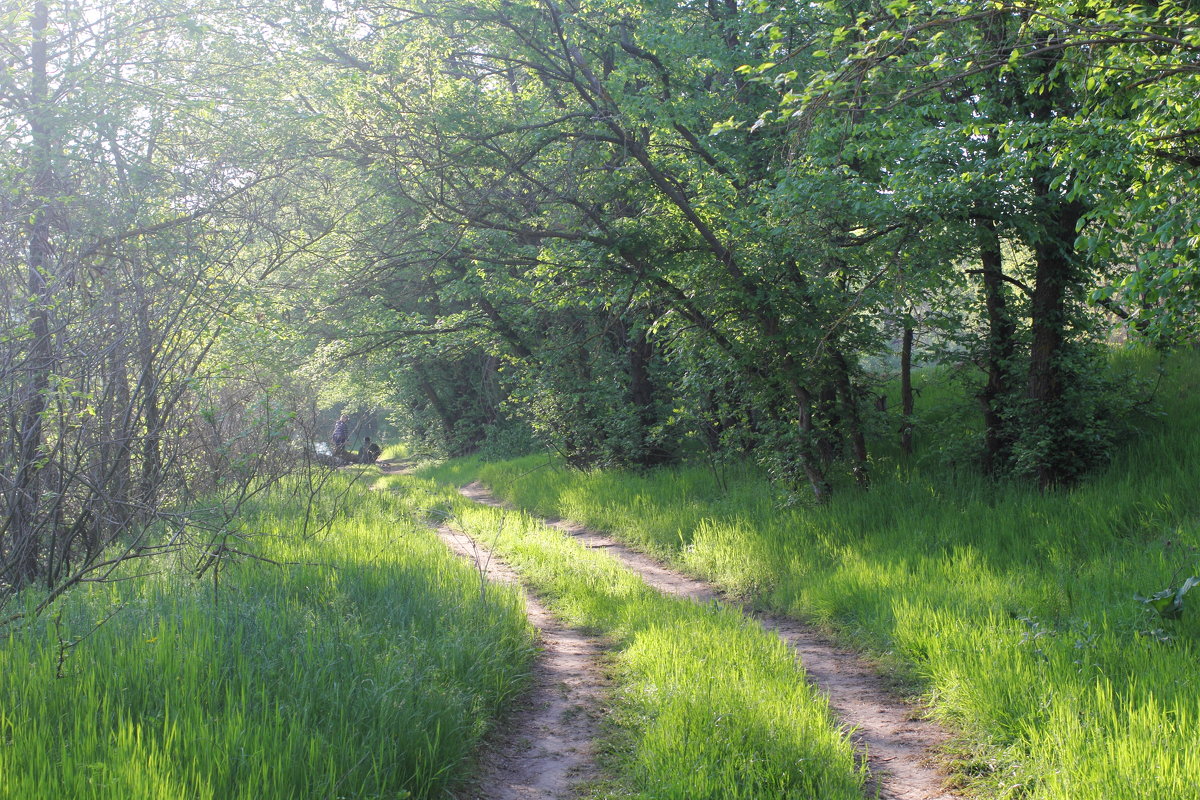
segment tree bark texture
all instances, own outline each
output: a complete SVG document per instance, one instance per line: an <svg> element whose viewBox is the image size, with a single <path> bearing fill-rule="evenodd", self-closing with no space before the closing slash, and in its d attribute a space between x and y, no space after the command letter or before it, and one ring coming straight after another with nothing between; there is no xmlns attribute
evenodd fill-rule
<svg viewBox="0 0 1200 800"><path fill-rule="evenodd" d="M1012 362L1015 352L1015 324L1007 307L1001 247L995 220L981 217L974 220L982 269L982 291L987 322L987 336L984 355L987 380L979 396L984 419L985 439L982 466L985 473L993 474L1009 456L1013 443L1011 427L1005 420L1005 403L1012 393Z"/></svg>
<svg viewBox="0 0 1200 800"><path fill-rule="evenodd" d="M910 456L913 451L913 424L914 402L912 382L912 353L914 338L914 330L911 324L906 324L903 330L901 345L901 389L902 421L900 433L900 442L902 453L906 456Z"/></svg>
<svg viewBox="0 0 1200 800"><path fill-rule="evenodd" d="M52 278L51 217L47 207L53 194L52 132L49 118L47 33L48 13L44 1L34 5L31 21L32 43L30 55L31 74L29 106L33 209L28 225L28 283L31 344L26 367L27 375L18 430L15 472L9 498L7 528L9 539L5 554L4 578L15 587L25 586L37 578L41 526L38 516L41 489L43 424L54 361L53 342L50 326L53 284Z"/></svg>
<svg viewBox="0 0 1200 800"><path fill-rule="evenodd" d="M1079 203L1052 199L1048 176L1042 174L1035 183L1040 196L1047 201L1043 227L1035 246L1035 284L1031 300L1031 341L1028 384L1028 397L1032 404L1033 422L1051 439L1041 445L1045 453L1038 467L1038 483L1044 489L1054 487L1069 475L1071 467L1062 456L1071 449L1061 447L1066 435L1071 434L1070 415L1064 404L1064 391L1069 372L1062 360L1068 325L1067 294L1078 278L1074 244L1078 223L1084 211Z"/></svg>

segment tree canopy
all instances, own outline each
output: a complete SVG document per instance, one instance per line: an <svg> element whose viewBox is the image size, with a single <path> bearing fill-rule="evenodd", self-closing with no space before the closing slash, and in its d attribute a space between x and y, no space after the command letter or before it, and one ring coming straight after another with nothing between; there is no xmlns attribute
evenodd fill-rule
<svg viewBox="0 0 1200 800"><path fill-rule="evenodd" d="M1190 3L878 2L427 0L402 6L368 0L223 5L185 0L21 0L0 15L0 184L2 447L3 583L79 580L111 543L270 450L274 418L325 426L329 409L388 404L408 440L442 453L553 448L572 466L653 466L691 456L758 459L780 484L824 500L840 485L869 486L875 452L914 450L912 365L941 363L962 377L980 403L979 430L961 443L977 469L1057 487L1103 461L1137 397L1104 378L1103 347L1120 340L1172 347L1195 337L1197 294L1200 14ZM886 408L890 382L899 383L899 408Z"/></svg>

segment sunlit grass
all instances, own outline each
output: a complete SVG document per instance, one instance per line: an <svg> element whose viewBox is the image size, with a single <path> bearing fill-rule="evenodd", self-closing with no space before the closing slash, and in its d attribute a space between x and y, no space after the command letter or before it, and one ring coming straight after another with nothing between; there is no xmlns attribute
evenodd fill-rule
<svg viewBox="0 0 1200 800"><path fill-rule="evenodd" d="M386 444L383 449L380 456L380 461L396 461L408 458L412 455L412 449L410 445L402 442Z"/></svg>
<svg viewBox="0 0 1200 800"><path fill-rule="evenodd" d="M828 508L787 508L753 470L729 470L727 491L706 468L662 470L645 474L567 471L549 467L541 456L504 463L453 462L426 474L460 483L477 477L525 509L589 523L767 605L816 622L873 652L933 702L936 713L967 737L969 752L959 768L984 796L1002 798L1152 800L1200 797L1200 610L1196 596L1180 621L1163 620L1133 598L1200 571L1200 400L1197 358L1190 356L1180 360L1157 396L1166 418L1147 419L1110 468L1073 490L1043 495L1021 485L997 485L919 458L913 468L877 461L875 486L868 492L843 491Z"/></svg>
<svg viewBox="0 0 1200 800"><path fill-rule="evenodd" d="M509 589L495 589L482 600L474 571L451 556L427 530L409 520L394 499L359 488L349 490L347 510L317 509L334 523L321 533L304 539L297 528L306 506L280 496L263 501L244 522L256 552L285 566L246 559L223 568L215 593L211 580L197 582L168 564L154 577L82 588L64 599L53 613L25 626L8 626L0 643L0 796L9 799L125 800L439 797L469 770L472 750L500 705L523 685L533 646L520 599Z"/></svg>
<svg viewBox="0 0 1200 800"><path fill-rule="evenodd" d="M736 611L662 596L609 556L591 549L519 512L505 512L466 501L450 490L410 476L389 476L382 481L416 511L436 509L477 538L491 544L567 623L595 631L613 642L613 704L608 716L618 795L660 800L794 800L862 798L862 778L855 766L850 745L831 718L825 701L808 685L787 646Z"/></svg>

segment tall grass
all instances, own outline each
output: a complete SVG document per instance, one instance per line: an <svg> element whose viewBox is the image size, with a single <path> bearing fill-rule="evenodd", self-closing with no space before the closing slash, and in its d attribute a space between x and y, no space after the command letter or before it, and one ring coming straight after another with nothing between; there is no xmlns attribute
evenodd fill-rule
<svg viewBox="0 0 1200 800"><path fill-rule="evenodd" d="M1135 599L1200 571L1200 394L1200 362L1192 355L1180 360L1158 394L1165 416L1146 420L1109 469L1071 490L1042 495L1021 485L999 485L930 463L910 467L877 461L875 486L868 492L844 491L826 508L787 508L753 470L732 470L724 482L702 467L640 474L603 471L584 474L545 466L544 456L493 465L461 460L427 472L440 480L481 479L506 498L536 513L567 517L615 532L629 542L767 605L819 623L876 655L932 701L936 713L964 735L962 777L985 797L1129 800L1200 799L1200 597L1189 597L1183 620L1164 620Z"/></svg>
<svg viewBox="0 0 1200 800"><path fill-rule="evenodd" d="M452 557L428 531L408 519L394 499L351 487L348 509L318 508L335 521L323 533L305 538L296 529L307 507L282 495L266 499L244 520L248 547L281 565L246 559L222 569L219 585L191 580L177 565L160 564L154 576L83 587L61 600L54 612L22 627L8 626L0 643L0 798L20 799L125 800L439 797L469 770L471 751L500 705L523 685L533 647L520 599L509 589L496 589L481 597L475 572Z"/></svg>
<svg viewBox="0 0 1200 800"><path fill-rule="evenodd" d="M808 685L787 646L736 611L714 605L704 606L659 594L609 556L591 549L519 512L507 512L467 502L451 490L408 476L390 476L383 481L414 510L437 508L454 515L454 523L495 548L548 603L553 610L572 624L596 631L613 642L613 705L609 714L618 795L659 800L858 800L862 795L862 776L855 766L851 746L832 721L825 701Z"/></svg>

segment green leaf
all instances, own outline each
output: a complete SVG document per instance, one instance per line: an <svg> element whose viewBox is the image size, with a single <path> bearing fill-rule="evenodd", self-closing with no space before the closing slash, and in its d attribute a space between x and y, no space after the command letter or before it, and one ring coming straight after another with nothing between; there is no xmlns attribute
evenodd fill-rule
<svg viewBox="0 0 1200 800"><path fill-rule="evenodd" d="M1178 619L1182 617L1184 597L1191 589L1200 584L1200 576L1191 576L1177 589L1172 587L1160 591L1149 597L1144 597L1139 594L1134 595L1135 599L1155 609L1163 619Z"/></svg>

